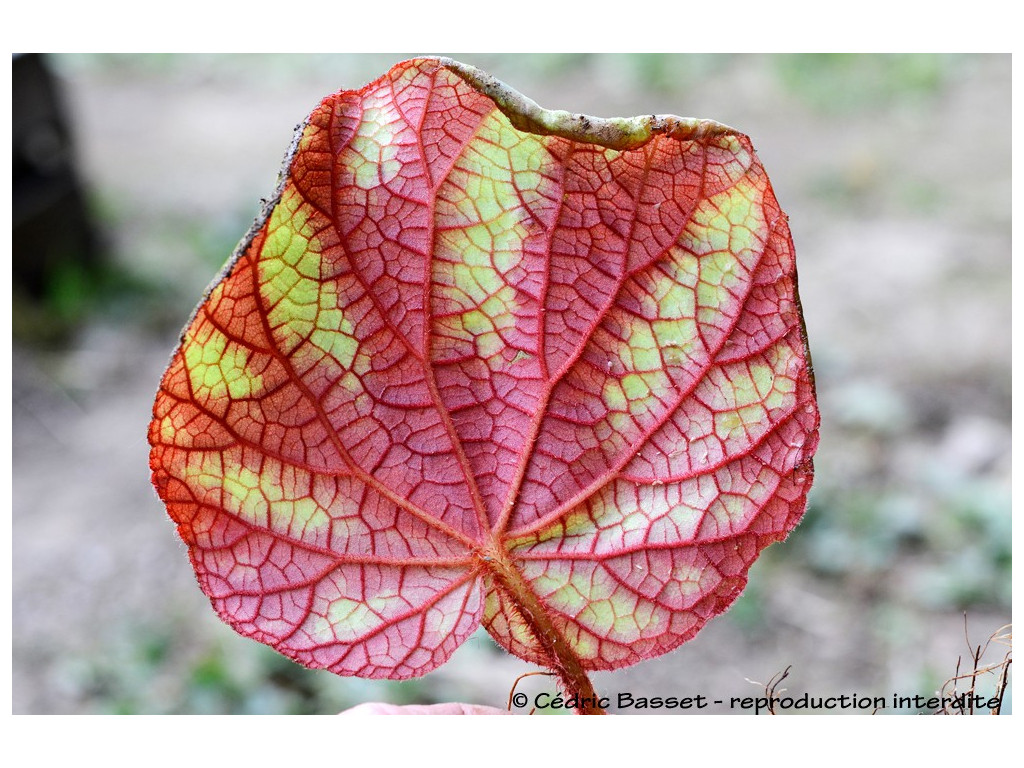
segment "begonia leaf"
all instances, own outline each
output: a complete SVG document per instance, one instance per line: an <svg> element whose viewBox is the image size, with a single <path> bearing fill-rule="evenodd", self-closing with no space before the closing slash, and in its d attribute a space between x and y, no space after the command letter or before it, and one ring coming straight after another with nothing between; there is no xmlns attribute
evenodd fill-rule
<svg viewBox="0 0 1024 768"><path fill-rule="evenodd" d="M200 585L229 625L307 666L374 678L410 678L437 668L481 624L511 653L557 671L568 687L586 691L585 671L622 667L674 650L735 600L759 551L788 534L804 511L819 423L788 225L748 137L718 123L666 116L606 120L544 109L478 70L444 58L406 61L364 88L327 96L298 130L277 191L187 325L157 395L150 432L152 479L188 549Z"/></svg>

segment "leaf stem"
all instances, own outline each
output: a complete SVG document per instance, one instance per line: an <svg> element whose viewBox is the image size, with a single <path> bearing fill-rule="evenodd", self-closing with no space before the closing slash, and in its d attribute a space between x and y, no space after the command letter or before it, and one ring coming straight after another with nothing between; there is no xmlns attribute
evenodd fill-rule
<svg viewBox="0 0 1024 768"><path fill-rule="evenodd" d="M599 704L599 699L581 661L564 636L553 623L548 611L520 572L510 561L507 551L502 546L493 546L486 554L485 562L497 584L510 598L509 602L517 608L521 616L547 657L549 665L560 680L568 697L576 696L579 703L578 713L585 715L602 715L607 713Z"/></svg>

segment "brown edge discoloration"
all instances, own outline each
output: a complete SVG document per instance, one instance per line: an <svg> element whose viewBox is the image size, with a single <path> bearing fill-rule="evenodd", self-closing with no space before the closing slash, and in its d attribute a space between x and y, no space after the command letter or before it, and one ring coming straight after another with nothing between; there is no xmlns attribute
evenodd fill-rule
<svg viewBox="0 0 1024 768"><path fill-rule="evenodd" d="M614 150L627 150L639 148L658 135L665 135L681 140L691 140L724 135L740 135L735 129L712 120L679 117L674 115L645 115L627 118L618 117L604 118L558 110L547 110L500 80L476 68L448 58L440 57L435 61L460 77L473 88L492 99L513 125L519 130L540 135L555 135L575 141L599 145Z"/></svg>
<svg viewBox="0 0 1024 768"><path fill-rule="evenodd" d="M179 335L179 346L172 354L172 360L184 342L186 333L193 323L201 307L205 305L217 285L225 279L269 219L280 200L289 177L293 160L298 151L300 141L312 115L312 111L303 121L295 126L293 137L284 157L278 176L276 188L270 197L260 200L260 209L253 222L224 265L204 290L201 299L191 313Z"/></svg>

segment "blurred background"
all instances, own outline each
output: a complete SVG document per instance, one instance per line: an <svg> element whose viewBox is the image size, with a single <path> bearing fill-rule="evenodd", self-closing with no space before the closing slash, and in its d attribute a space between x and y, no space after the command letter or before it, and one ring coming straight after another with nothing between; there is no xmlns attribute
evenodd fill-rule
<svg viewBox="0 0 1024 768"><path fill-rule="evenodd" d="M607 116L660 112L717 119L750 134L791 222L822 414L816 481L805 520L786 542L772 546L752 569L750 585L731 610L672 655L593 679L601 694L757 696L769 680L790 666L785 695L930 696L957 672L971 669L970 649L997 635L982 662L1000 663L1008 651L1011 585L1010 438L1010 57L1006 55L513 55L445 54L483 68L546 106ZM504 706L516 676L532 670L477 633L441 669L419 680L394 683L348 679L306 670L221 624L196 584L184 549L150 485L146 431L157 383L187 316L272 190L294 127L327 92L364 85L410 54L380 55L24 55L14 58L13 707L16 713L332 713L364 701L416 702L461 701ZM553 690L547 678L530 677L520 691ZM976 684L982 694L995 689L994 674Z"/></svg>

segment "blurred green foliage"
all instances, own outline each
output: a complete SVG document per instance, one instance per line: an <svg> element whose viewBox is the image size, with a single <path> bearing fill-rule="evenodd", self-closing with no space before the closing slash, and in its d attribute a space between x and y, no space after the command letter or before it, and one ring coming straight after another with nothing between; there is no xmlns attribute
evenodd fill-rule
<svg viewBox="0 0 1024 768"><path fill-rule="evenodd" d="M790 557L804 561L824 578L874 580L880 593L899 593L929 608L962 610L974 607L1008 608L1010 604L1012 558L1009 514L1010 490L995 481L965 477L907 489L881 488L839 488L825 478L814 489L804 521L788 542Z"/></svg>
<svg viewBox="0 0 1024 768"><path fill-rule="evenodd" d="M810 106L825 113L842 114L883 108L898 103L916 102L936 96L965 61L964 57L952 55L920 54L899 54L869 55L846 53L780 55L772 58L776 75L787 89Z"/></svg>
<svg viewBox="0 0 1024 768"><path fill-rule="evenodd" d="M422 681L386 682L344 678L304 668L263 645L230 636L225 643L205 641L199 645L170 626L147 626L133 628L104 650L70 662L64 672L68 696L78 701L85 712L120 714L331 714L374 698L399 703L433 703L429 689Z"/></svg>

